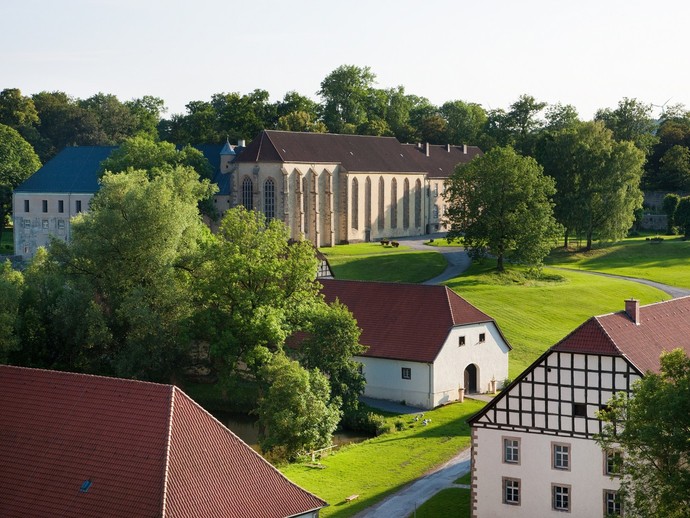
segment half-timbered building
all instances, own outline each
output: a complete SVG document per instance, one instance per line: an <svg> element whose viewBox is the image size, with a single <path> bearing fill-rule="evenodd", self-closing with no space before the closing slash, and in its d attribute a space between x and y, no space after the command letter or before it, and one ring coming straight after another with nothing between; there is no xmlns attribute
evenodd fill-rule
<svg viewBox="0 0 690 518"><path fill-rule="evenodd" d="M615 392L630 392L633 384L647 372L658 372L660 353L682 347L690 353L690 296L641 307L636 300L626 300L625 311L591 318L546 352L480 412L471 418L472 434L472 517L538 517L559 516L563 511L579 517L621 515L622 509L616 493L620 484L616 475L621 452L602 450L594 439L604 426L597 416Z"/></svg>

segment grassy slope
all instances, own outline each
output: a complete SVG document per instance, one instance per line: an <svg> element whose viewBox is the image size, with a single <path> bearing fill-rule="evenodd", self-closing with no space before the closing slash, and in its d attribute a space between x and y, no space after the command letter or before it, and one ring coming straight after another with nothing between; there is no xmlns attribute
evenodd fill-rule
<svg viewBox="0 0 690 518"><path fill-rule="evenodd" d="M411 514L409 518L416 518L465 517L469 518L471 515L471 494L469 489L459 488L449 488L441 491L436 494L417 508L416 513Z"/></svg>
<svg viewBox="0 0 690 518"><path fill-rule="evenodd" d="M590 275L582 273L545 269L546 274L562 277L562 281L522 283L521 279L511 283L511 274L499 276L492 271L496 264L487 260L483 265L474 264L465 274L446 283L456 292L483 311L495 318L513 348L510 357L509 377L514 378L535 360L542 352L562 338L591 316L622 310L624 306L624 299L632 297L639 299L643 305L670 298L659 290L633 282Z"/></svg>
<svg viewBox="0 0 690 518"><path fill-rule="evenodd" d="M690 241L684 241L679 237L664 236L664 241L659 243L653 243L642 238L629 238L609 246L595 249L589 252L577 253L567 253L561 250L556 250L546 259L549 265L609 273L652 280L674 286L690 288Z"/></svg>
<svg viewBox="0 0 690 518"><path fill-rule="evenodd" d="M321 460L326 469L316 469L304 464L294 464L282 467L281 471L292 481L325 499L331 505L322 511L321 516L343 518L354 514L374 504L453 456L469 445L469 428L465 420L482 408L483 402L467 399L461 404L452 404L424 413L433 420L426 428L420 422L414 422L412 415L389 418L393 421L400 419L405 423L405 429L399 432L388 434L345 448ZM345 498L358 493L359 498L351 502L345 502Z"/></svg>
<svg viewBox="0 0 690 518"><path fill-rule="evenodd" d="M446 268L447 262L443 256L433 251L414 251L403 245L397 248L387 247L374 243L364 243L351 245L340 245L335 247L320 249L327 257L337 279L375 280L389 282L403 282L418 283L439 275Z"/></svg>

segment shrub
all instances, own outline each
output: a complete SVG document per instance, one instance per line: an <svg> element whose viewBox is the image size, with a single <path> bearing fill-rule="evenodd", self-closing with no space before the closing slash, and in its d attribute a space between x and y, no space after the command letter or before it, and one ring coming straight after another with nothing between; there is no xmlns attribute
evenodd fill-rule
<svg viewBox="0 0 690 518"><path fill-rule="evenodd" d="M373 436L377 436L391 431L391 425L387 424L384 417L360 408L356 410L345 413L342 422L343 427L351 431L362 432Z"/></svg>
<svg viewBox="0 0 690 518"><path fill-rule="evenodd" d="M404 422L400 420L396 420L394 424L397 431L402 431L404 428Z"/></svg>

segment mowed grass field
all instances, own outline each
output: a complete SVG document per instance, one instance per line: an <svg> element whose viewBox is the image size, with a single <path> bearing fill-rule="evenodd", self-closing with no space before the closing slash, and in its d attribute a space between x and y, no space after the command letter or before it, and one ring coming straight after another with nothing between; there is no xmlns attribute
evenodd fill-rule
<svg viewBox="0 0 690 518"><path fill-rule="evenodd" d="M659 290L634 282L576 272L546 268L542 271L547 280L532 280L522 275L526 271L518 267L512 267L504 274L495 273L495 261L486 261L482 264L474 264L462 275L446 283L455 292L495 319L513 348L510 354L509 375L512 380L546 350L590 317L622 310L625 299L633 297L646 304L671 298Z"/></svg>
<svg viewBox="0 0 690 518"><path fill-rule="evenodd" d="M425 418L431 418L431 423L424 427L421 420L414 422L414 414L389 417L389 422L402 421L404 430L380 436L358 444L351 445L321 460L323 468L313 467L306 463L287 465L280 468L281 472L294 482L326 500L331 505L322 510L320 516L342 518L351 516L381 500L455 455L470 444L469 429L466 420L484 406L484 402L468 399L461 403L456 403L425 412ZM346 497L359 494L357 499L346 503Z"/></svg>
<svg viewBox="0 0 690 518"><path fill-rule="evenodd" d="M663 241L655 242L642 237L626 239L613 244L599 244L593 251L576 253L555 249L547 259L546 264L555 266L608 273L651 280L674 286L690 288L690 241L684 241L681 237L661 236Z"/></svg>
<svg viewBox="0 0 690 518"><path fill-rule="evenodd" d="M398 247L384 246L378 243L362 243L350 245L339 245L332 247L319 249L326 256L337 279L356 280L371 280L387 282L400 282L419 283L437 276L445 270L447 263L442 255L432 250L426 251L415 251L402 244Z"/></svg>

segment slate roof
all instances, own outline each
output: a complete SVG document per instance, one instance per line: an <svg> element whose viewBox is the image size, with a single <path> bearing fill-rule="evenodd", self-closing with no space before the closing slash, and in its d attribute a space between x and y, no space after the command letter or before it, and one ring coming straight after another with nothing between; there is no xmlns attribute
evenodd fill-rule
<svg viewBox="0 0 690 518"><path fill-rule="evenodd" d="M30 177L16 188L14 192L29 193L94 193L99 189L98 178L100 163L107 158L116 147L110 146L79 146L77 147L66 147Z"/></svg>
<svg viewBox="0 0 690 518"><path fill-rule="evenodd" d="M639 325L634 322L625 311L594 317L590 319L557 344L551 350L559 351L624 356L641 372L659 372L660 367L659 358L662 352L682 348L690 356L690 297L683 297L640 307L639 313L640 317Z"/></svg>
<svg viewBox="0 0 690 518"><path fill-rule="evenodd" d="M470 162L474 157L482 155L482 151L477 146L467 146L467 152L466 154L464 146L440 145L428 145L430 155L426 156L426 144L421 146L410 144L401 144L407 156L432 178L446 179L454 172L455 168L458 164L464 164Z"/></svg>
<svg viewBox="0 0 690 518"><path fill-rule="evenodd" d="M232 517L287 517L321 508L326 503L293 484L225 427L176 387L144 382L1 365L0 370L0 517L76 516L83 517L135 517L139 516L180 517L225 516Z"/></svg>
<svg viewBox="0 0 690 518"><path fill-rule="evenodd" d="M351 135L264 130L253 140L235 160L235 163L271 162L316 163L341 164L347 171L358 172L397 172L420 173L424 172L419 163L411 159L397 139L390 137Z"/></svg>
<svg viewBox="0 0 690 518"><path fill-rule="evenodd" d="M369 348L363 356L431 363L439 353L452 327L470 324L496 322L445 286L319 279L323 287L322 292L329 303L338 299L350 309L362 331L360 342Z"/></svg>

